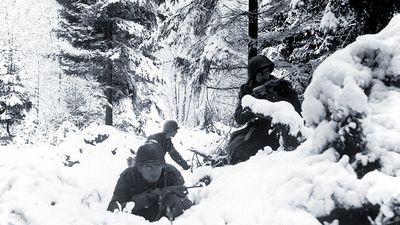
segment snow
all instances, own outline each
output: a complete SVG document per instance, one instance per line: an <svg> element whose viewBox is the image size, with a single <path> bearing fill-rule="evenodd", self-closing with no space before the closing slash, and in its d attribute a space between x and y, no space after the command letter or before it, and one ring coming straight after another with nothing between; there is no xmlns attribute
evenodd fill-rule
<svg viewBox="0 0 400 225"><path fill-rule="evenodd" d="M295 111L293 106L289 103L285 101L273 102L266 100L253 98L251 95L247 95L242 98L242 107L249 107L254 113L258 113L262 114L267 117L272 117L272 123L275 124L279 123L286 124L290 126L290 133L295 136L303 127L304 122L300 115Z"/></svg>
<svg viewBox="0 0 400 225"><path fill-rule="evenodd" d="M361 180L357 179L346 157L337 162L334 150L326 151L321 154L313 154L309 152L311 142L307 141L294 152L277 151L273 152L261 151L248 161L235 166L216 168L205 167L196 169L193 173L182 171L187 185L191 185L197 180L206 174L212 177L211 185L197 189L190 189L189 197L197 203L174 222L174 224L299 224L320 224L313 216L324 215L334 208L336 200L349 207L362 204L365 196L374 201L383 201L392 197L391 193L398 193L399 181L377 172L372 174ZM144 139L119 132L110 127L94 125L57 147L42 146L20 147L1 147L0 180L0 220L16 224L58 224L62 225L79 224L149 224L143 218L125 213L112 213L105 210L112 194L113 189L119 174L126 166L126 157L131 155L129 149L135 149L143 143ZM182 127L174 141L176 147L187 160L191 154L184 149L196 143L203 143L205 148L213 148L212 140L218 139L216 134L210 135L200 130L186 128ZM97 134L108 134L109 138L103 142L95 145L85 144L83 139L93 139ZM81 161L72 167L63 166L64 155L72 155L74 160ZM152 224L169 224L168 219L164 218ZM393 189L387 186L387 179L393 184ZM172 160L167 156L167 161L173 164ZM116 149L115 154L111 152Z"/></svg>
<svg viewBox="0 0 400 225"><path fill-rule="evenodd" d="M290 5L289 3L290 8L295 9L299 7L304 5L304 2L301 0L291 0Z"/></svg>
<svg viewBox="0 0 400 225"><path fill-rule="evenodd" d="M335 32L337 29L339 25L339 21L336 17L335 14L330 11L327 11L323 16L320 23L320 30L321 30L325 33L329 32L330 31Z"/></svg>
<svg viewBox="0 0 400 225"><path fill-rule="evenodd" d="M319 225L316 217L327 215L337 206L346 208L359 207L366 203L378 203L382 205L382 217L391 217L396 214L391 206L399 199L400 182L398 178L400 169L400 121L398 117L400 96L399 87L383 85L384 79L397 77L400 73L400 16L395 16L387 28L377 34L359 37L357 41L329 57L316 69L311 83L305 93L305 99L302 105L304 120L311 131L306 141L293 151L260 151L247 161L237 165L216 168L206 167L196 168L193 172L181 171L189 187L206 174L213 180L209 186L189 190L189 197L197 204L176 219L173 224L210 225L245 225L249 224L292 225ZM22 146L0 146L0 224L31 225L95 225L150 224L141 217L125 213L110 213L106 209L119 175L126 167L126 160L146 139L131 132L121 132L112 127L93 124L82 131L77 130L69 124L65 124L59 134L57 146L36 145ZM359 125L352 121L345 127L339 127L350 118L358 118L366 143L365 152L356 156L357 160L364 163L379 159L383 168L368 173L359 180L348 155L339 158L331 143L338 139L343 129L355 128ZM190 160L192 155L187 149L197 148L204 152L211 152L218 147L224 137L198 129L181 126L178 134L173 140L175 146L185 159ZM303 124L290 105L285 103L273 103L244 96L243 104L262 114L273 116L274 121L290 124L292 129L302 129ZM153 105L147 116L155 119L148 122L145 134L160 132L160 123L157 110ZM171 224L165 217L152 224L159 225ZM179 167L167 155L167 162ZM70 167L64 165L80 161ZM103 142L97 140L102 137L107 137ZM148 68L153 64L142 63Z"/></svg>
<svg viewBox="0 0 400 225"><path fill-rule="evenodd" d="M399 150L400 142L398 138L400 133L398 117L400 96L399 89L394 86L386 86L383 82L398 76L400 71L398 67L398 58L400 54L399 21L399 16L396 16L386 28L376 35L366 35L358 38L356 42L335 53L321 64L316 70L311 83L305 93L305 100L302 106L304 119L309 126L314 127L320 132L331 133L331 135L323 135L313 139L318 139L317 145L317 152L336 139L335 134L340 124L351 118L358 118L366 140L367 140L365 153L356 155L357 161L365 165L369 162L379 160L382 165L381 171L388 175L398 176L400 167L396 160L400 159ZM348 126L355 126L351 122Z"/></svg>

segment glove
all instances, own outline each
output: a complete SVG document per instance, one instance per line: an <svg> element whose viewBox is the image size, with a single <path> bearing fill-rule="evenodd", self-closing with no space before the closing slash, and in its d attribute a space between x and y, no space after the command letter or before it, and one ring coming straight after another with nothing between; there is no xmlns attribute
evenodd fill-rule
<svg viewBox="0 0 400 225"><path fill-rule="evenodd" d="M182 214L183 214L184 209L182 203L181 198L180 198L176 195L172 193L167 195L166 194L165 200L164 202L167 210L170 210L170 212L167 211L167 218L168 217L172 216L171 220L177 217ZM172 215L168 215L169 213Z"/></svg>
<svg viewBox="0 0 400 225"><path fill-rule="evenodd" d="M190 166L186 163L184 163L182 167L184 170L189 170L190 168Z"/></svg>
<svg viewBox="0 0 400 225"><path fill-rule="evenodd" d="M184 210L185 210L191 207L193 204L186 196L182 197L179 196L172 193L165 196L165 204L166 208L170 210L170 217L171 215L174 219L182 214L183 214Z"/></svg>
<svg viewBox="0 0 400 225"><path fill-rule="evenodd" d="M251 110L249 107L245 107L241 113L240 115L241 119L245 121L249 121L251 119L255 118L256 116Z"/></svg>
<svg viewBox="0 0 400 225"><path fill-rule="evenodd" d="M134 210L139 210L144 208L148 208L156 204L157 204L157 196L151 193L140 193L142 194L137 194L132 196L131 199L135 204Z"/></svg>

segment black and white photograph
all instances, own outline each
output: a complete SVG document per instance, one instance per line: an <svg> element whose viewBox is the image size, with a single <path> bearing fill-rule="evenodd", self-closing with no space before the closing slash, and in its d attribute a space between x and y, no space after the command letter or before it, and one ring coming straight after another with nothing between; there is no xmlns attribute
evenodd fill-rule
<svg viewBox="0 0 400 225"><path fill-rule="evenodd" d="M400 0L0 0L0 225L344 225L400 225Z"/></svg>

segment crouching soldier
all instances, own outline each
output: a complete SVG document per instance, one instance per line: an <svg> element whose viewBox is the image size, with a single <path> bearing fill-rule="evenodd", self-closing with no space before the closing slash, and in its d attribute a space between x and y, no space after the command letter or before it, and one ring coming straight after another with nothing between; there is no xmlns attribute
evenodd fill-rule
<svg viewBox="0 0 400 225"><path fill-rule="evenodd" d="M175 148L171 140L177 133L177 132L179 128L177 122L173 120L166 120L163 126L163 130L162 132L151 135L147 138L147 143L157 143L162 146L161 147L163 151L163 153L164 157L167 152L168 152L171 158L179 165L185 170L191 169L190 168L190 167L187 162L186 162Z"/></svg>
<svg viewBox="0 0 400 225"><path fill-rule="evenodd" d="M156 221L165 216L172 220L181 214L192 205L191 201L187 198L187 189L183 186L184 180L179 171L171 165L165 163L164 156L160 145L150 143L139 147L136 157L136 162L135 166L127 168L120 176L118 180L111 200L107 209L112 212L119 211L125 211L128 209L133 214L141 216L151 222ZM134 207L129 208L129 204Z"/></svg>
<svg viewBox="0 0 400 225"><path fill-rule="evenodd" d="M274 77L271 73L274 68L274 63L269 59L262 55L257 55L250 59L248 63L248 81L240 87L239 100L234 116L236 121L239 125L243 125L247 123L246 127L233 133L227 147L227 152L230 157L230 163L235 164L247 160L252 156L256 154L258 150L268 146L275 150L279 147L279 138L277 135L277 130L271 130L271 118L266 118L255 114L249 107L243 108L241 104L242 98L246 95L251 95L258 99L264 99L272 102L285 101L291 104L299 115L301 115L301 105L297 94L288 81ZM284 135L289 141L293 141L289 135ZM263 87L264 91L258 92L259 87Z"/></svg>

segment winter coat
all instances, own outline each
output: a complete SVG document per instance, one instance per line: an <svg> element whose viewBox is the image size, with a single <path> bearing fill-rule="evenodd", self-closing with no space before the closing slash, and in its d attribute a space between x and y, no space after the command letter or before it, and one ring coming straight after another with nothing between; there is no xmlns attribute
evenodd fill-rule
<svg viewBox="0 0 400 225"><path fill-rule="evenodd" d="M270 146L273 150L279 147L279 141L274 132L270 133L271 121L269 118L258 118L255 121L253 112L243 114L244 110L241 104L241 99L248 94L252 94L252 90L260 84L253 83L253 80L249 80L248 82L240 87L239 100L234 116L236 122L240 125L248 124L245 128L232 134L230 143L228 145L228 153L232 158L230 163L234 164L237 162L247 160L250 156L255 155L258 150L266 146ZM296 92L293 89L288 81L283 80L279 80L277 84L273 87L272 93L276 93L276 95L265 95L256 97L259 99L265 99L271 101L271 102L286 101L292 104L295 110L301 115L301 105ZM270 80L276 80L278 79L270 74Z"/></svg>
<svg viewBox="0 0 400 225"><path fill-rule="evenodd" d="M273 86L273 91L278 95L265 95L257 97L259 99L265 99L271 101L271 102L286 101L292 104L296 112L298 112L301 116L301 105L297 93L293 89L288 81L284 80L280 80L277 85ZM259 85L255 84L254 86L252 81L247 82L249 83L243 84L240 88L239 97L239 101L236 109L234 114L235 120L239 125L243 125L248 122L252 118L248 118L242 115L243 109L241 104L241 100L245 95L252 94L253 89ZM270 124L270 121L264 119L257 123L250 126L262 127L265 128L264 123ZM270 74L270 80L276 80L278 79ZM266 129L269 129L269 126L266 126Z"/></svg>
<svg viewBox="0 0 400 225"><path fill-rule="evenodd" d="M137 166L127 168L125 171L123 171L118 180L111 200L108 206L107 210L114 212L115 209L119 209L118 202L123 210L127 203L128 202L132 201L133 196L136 196L142 194L146 191L157 188L161 188L169 186L184 185L184 180L180 172L176 168L169 164L165 164L161 176L158 181L154 184L150 184L146 182L140 173ZM131 213L137 215L141 216L150 221L158 220L157 216L165 216L165 212L159 212L159 206L156 198L154 201L150 201L149 205L144 206L143 202L135 202L135 206ZM136 208L136 205L143 205L143 207ZM185 200L189 201L185 196Z"/></svg>
<svg viewBox="0 0 400 225"><path fill-rule="evenodd" d="M156 141L159 145L160 144L164 152L164 157L167 152L168 152L172 159L185 170L190 168L186 161L185 161L176 149L175 149L171 140L171 138L167 138L165 132L161 132L149 136L147 139L148 142L152 140L152 141Z"/></svg>

